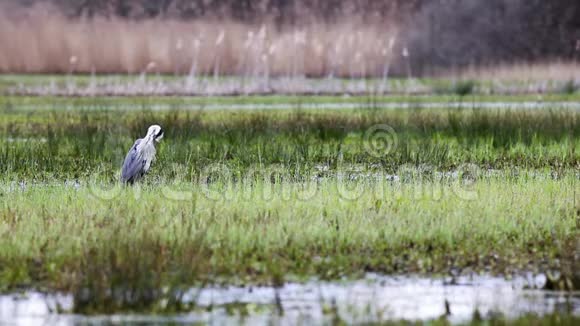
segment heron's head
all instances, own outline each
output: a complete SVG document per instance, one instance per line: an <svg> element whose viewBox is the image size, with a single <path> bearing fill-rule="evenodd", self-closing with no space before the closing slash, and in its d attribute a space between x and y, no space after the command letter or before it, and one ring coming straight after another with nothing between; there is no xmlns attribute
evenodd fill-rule
<svg viewBox="0 0 580 326"><path fill-rule="evenodd" d="M148 130L147 135L147 137L149 137L157 142L158 142L163 138L164 134L163 129L158 125L151 125Z"/></svg>

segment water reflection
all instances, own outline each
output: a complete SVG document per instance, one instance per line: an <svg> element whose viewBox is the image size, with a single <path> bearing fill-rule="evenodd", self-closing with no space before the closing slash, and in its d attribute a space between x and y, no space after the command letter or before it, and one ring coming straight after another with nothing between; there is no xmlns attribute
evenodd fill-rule
<svg viewBox="0 0 580 326"><path fill-rule="evenodd" d="M44 294L33 292L0 296L0 319L10 324L21 325L44 323L67 325L71 324L117 322L129 323L150 322L154 323L177 322L203 322L220 324L246 322L253 324L271 324L324 323L339 319L348 323L358 323L389 320L430 320L446 315L451 322L462 322L470 320L476 310L484 317L501 314L512 319L527 313L545 314L562 312L580 315L580 292L553 292L540 290L546 278L542 275L536 276L518 277L511 280L487 276L466 276L455 279L434 279L408 276L392 277L369 274L364 279L349 281L290 283L278 288L264 286L252 287L229 286L223 287L192 288L183 297L184 303L193 303L194 307L190 313L169 316L135 315L87 316L67 314L72 308L72 297L64 294Z"/></svg>

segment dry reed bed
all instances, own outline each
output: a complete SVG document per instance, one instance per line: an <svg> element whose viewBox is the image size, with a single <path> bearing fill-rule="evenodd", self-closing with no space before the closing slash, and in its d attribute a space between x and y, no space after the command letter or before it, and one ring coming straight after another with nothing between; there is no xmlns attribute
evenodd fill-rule
<svg viewBox="0 0 580 326"><path fill-rule="evenodd" d="M557 61L552 62L534 63L505 64L489 67L471 67L463 70L456 74L464 79L468 79L504 81L522 80L523 81L575 81L580 84L580 61L577 62Z"/></svg>
<svg viewBox="0 0 580 326"><path fill-rule="evenodd" d="M416 77L411 62L417 54L407 49L404 35L407 31L394 22L363 21L354 17L335 23L310 23L300 26L280 26L273 23L253 24L237 22L233 20L218 21L206 18L193 21L162 19L135 21L111 18L69 19L53 11L32 10L15 14L7 9L0 13L0 73L115 74L141 74L142 78L122 78L118 80L98 77L88 83L79 84L57 78L56 84L40 77L38 83L10 89L13 94L42 95L184 95L295 94L442 93L455 93L457 84L467 80L493 81L476 85L472 92L493 94L575 92L580 88L580 62L557 62L509 64L487 67L474 67L456 71L438 72L439 76L451 83L450 87L414 79L402 85L386 83L390 71L404 77ZM196 78L200 76L236 75L242 78L215 82ZM363 80L345 82L334 77L358 78L370 76L378 78L378 83L367 83ZM159 74L184 75L182 79L153 80L145 77ZM304 76L325 77L324 82L305 80Z"/></svg>
<svg viewBox="0 0 580 326"><path fill-rule="evenodd" d="M198 20L194 21L160 20L132 21L102 18L70 20L58 14L32 11L16 18L0 13L0 72L37 73L91 73L134 73L147 72L188 74L289 75L304 74L314 76L332 75L349 76L359 76L371 74L382 74L393 58L396 28L384 24L348 22L333 24L312 24L290 28L280 28L272 23L258 24L245 24L229 21Z"/></svg>

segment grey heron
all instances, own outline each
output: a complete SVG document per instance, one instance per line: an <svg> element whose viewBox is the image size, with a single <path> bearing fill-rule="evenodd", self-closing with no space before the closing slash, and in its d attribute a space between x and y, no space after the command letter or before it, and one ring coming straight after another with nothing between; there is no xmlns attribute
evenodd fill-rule
<svg viewBox="0 0 580 326"><path fill-rule="evenodd" d="M143 138L136 140L126 156L122 167L121 176L121 182L127 184L132 184L137 181L147 173L156 154L155 143L160 141L163 137L164 133L162 128L158 125L151 125L148 129L146 136Z"/></svg>

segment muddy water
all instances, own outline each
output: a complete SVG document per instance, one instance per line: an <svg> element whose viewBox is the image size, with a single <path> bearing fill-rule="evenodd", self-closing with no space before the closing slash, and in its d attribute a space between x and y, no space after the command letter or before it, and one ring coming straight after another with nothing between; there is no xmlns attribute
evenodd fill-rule
<svg viewBox="0 0 580 326"><path fill-rule="evenodd" d="M245 322L253 324L316 324L327 323L337 318L349 323L392 320L408 320L421 321L435 319L445 315L452 323L469 321L476 310L484 317L499 314L512 318L528 313L545 314L556 312L565 312L580 316L580 292L557 292L540 290L546 281L544 275L521 277L510 280L486 276L461 277L456 279L433 279L408 276L390 277L369 274L364 279L349 281L289 283L280 288L266 287L211 287L190 289L183 298L183 302L194 302L197 308L188 313L170 316L136 315L84 316L65 313L56 314L57 307L66 311L72 310L72 297L64 294L42 294L38 292L30 292L0 296L0 320L12 325L51 324L69 325L82 323L131 322L202 322L216 324L223 324Z"/></svg>

